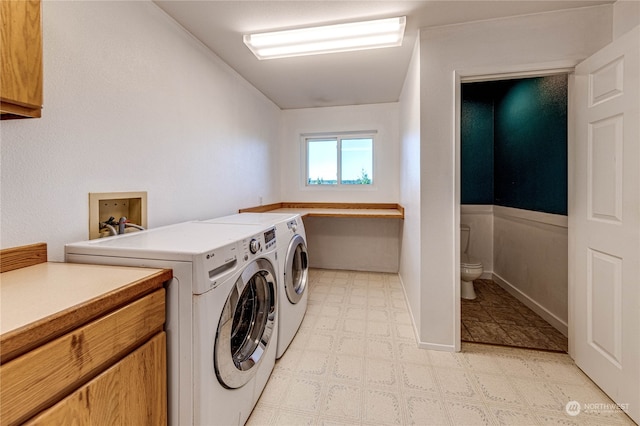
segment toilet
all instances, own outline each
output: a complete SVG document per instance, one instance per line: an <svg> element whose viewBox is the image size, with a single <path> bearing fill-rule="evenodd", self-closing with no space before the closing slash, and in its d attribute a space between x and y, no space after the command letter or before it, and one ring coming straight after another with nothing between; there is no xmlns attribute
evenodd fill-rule
<svg viewBox="0 0 640 426"><path fill-rule="evenodd" d="M461 240L460 243L460 265L461 287L461 296L462 298L471 300L476 298L476 295L473 284L473 280L477 279L483 274L483 264L477 259L472 258L468 255L468 251L470 240L470 234L471 230L469 225L461 224L460 229Z"/></svg>

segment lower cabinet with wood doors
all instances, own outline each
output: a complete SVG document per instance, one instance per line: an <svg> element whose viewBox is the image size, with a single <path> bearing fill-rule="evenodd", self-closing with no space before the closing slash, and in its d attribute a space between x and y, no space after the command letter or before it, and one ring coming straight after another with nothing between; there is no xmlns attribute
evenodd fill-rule
<svg viewBox="0 0 640 426"><path fill-rule="evenodd" d="M166 338L164 330L165 316L165 282L172 278L172 270L45 262L2 273L1 287L2 331L0 342L0 425L24 424L37 425L67 424L91 425L163 425L167 423Z"/></svg>

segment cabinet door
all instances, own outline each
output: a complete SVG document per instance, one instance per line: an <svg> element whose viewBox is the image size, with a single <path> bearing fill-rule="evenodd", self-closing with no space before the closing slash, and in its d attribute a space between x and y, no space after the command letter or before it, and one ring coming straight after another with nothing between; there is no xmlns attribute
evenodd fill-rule
<svg viewBox="0 0 640 426"><path fill-rule="evenodd" d="M19 423L57 402L79 386L104 371L162 330L165 319L165 290L160 289L92 322L0 366L0 418L3 425Z"/></svg>
<svg viewBox="0 0 640 426"><path fill-rule="evenodd" d="M42 65L42 48L41 7L40 0L13 0L11 1L0 1L0 20L2 24L0 28L0 109L3 118L28 117L41 117L43 76Z"/></svg>
<svg viewBox="0 0 640 426"><path fill-rule="evenodd" d="M162 332L154 336L150 341L49 409L25 424L32 425L167 425L166 360L166 334Z"/></svg>

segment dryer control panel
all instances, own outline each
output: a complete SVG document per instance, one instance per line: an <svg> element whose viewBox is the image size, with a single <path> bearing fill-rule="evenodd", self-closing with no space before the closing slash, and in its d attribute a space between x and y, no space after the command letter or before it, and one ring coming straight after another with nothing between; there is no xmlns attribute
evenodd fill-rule
<svg viewBox="0 0 640 426"><path fill-rule="evenodd" d="M296 232L298 225L296 218L292 219L287 222L287 228L293 232L294 233Z"/></svg>

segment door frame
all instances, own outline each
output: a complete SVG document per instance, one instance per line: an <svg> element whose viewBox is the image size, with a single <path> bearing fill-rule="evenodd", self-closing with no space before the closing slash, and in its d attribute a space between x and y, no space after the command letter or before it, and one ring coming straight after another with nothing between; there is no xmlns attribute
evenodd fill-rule
<svg viewBox="0 0 640 426"><path fill-rule="evenodd" d="M461 142L460 138L461 128L462 83L540 77L561 74L568 74L567 109L567 165L568 207L571 203L574 183L571 177L574 169L574 107L572 99L574 86L573 79L573 73L576 65L582 61L576 60L564 60L551 62L533 63L510 66L502 66L478 68L456 69L453 73L454 120L453 124L454 144L454 178L455 198L454 213L454 252L455 260L454 283L455 305L454 338L454 350L458 353L461 349L461 336L460 332L461 322L460 277L460 207L461 185L460 172ZM573 352L572 303L571 280L568 280L568 352L571 357ZM572 210L568 208L568 219L572 214ZM568 230L569 235L573 232L570 226ZM569 274L571 274L571 265L569 265ZM573 248L569 245L569 252Z"/></svg>

